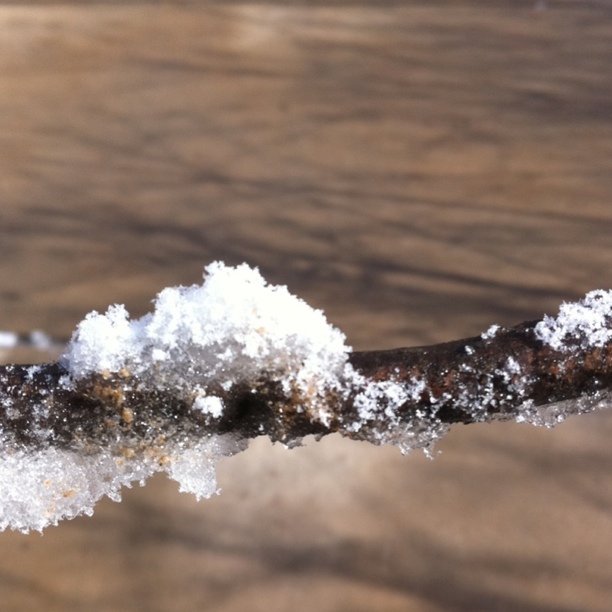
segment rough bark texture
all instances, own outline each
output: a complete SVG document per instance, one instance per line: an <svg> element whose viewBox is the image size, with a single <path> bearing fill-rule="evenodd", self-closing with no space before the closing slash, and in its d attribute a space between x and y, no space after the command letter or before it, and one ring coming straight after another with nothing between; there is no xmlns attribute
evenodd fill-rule
<svg viewBox="0 0 612 612"><path fill-rule="evenodd" d="M217 389L227 407L219 420L197 413L188 400L175 397L168 391L147 388L127 372L92 376L71 386L65 384L67 372L59 363L38 366L10 365L0 367L0 424L6 440L19 446L32 447L52 445L93 451L120 438L135 446L159 445L165 438L230 432L246 438L264 434L287 443L309 434L322 435L335 432L354 438L372 439L369 429L383 430L393 425L382 412L375 422L363 424L358 433L345 425L358 418L353 393L343 400L333 394L329 399L333 414L330 424L324 425L299 407L299 402L287 401L276 385L262 378L255 387L234 387L229 394ZM524 323L487 339L479 337L425 347L359 352L349 355L352 365L371 380L412 384L421 379L423 392L397 409L400 421L413 425L434 420L444 424L514 419L533 413L534 408L569 400L579 400L571 411L578 413L601 398L612 386L612 346L585 349L578 346L563 352L553 350L535 338L532 323Z"/></svg>

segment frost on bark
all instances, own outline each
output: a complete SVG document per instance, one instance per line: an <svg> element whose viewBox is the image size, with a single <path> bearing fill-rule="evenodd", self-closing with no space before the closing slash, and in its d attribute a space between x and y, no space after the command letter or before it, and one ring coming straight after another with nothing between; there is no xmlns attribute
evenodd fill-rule
<svg viewBox="0 0 612 612"><path fill-rule="evenodd" d="M382 442L396 430L434 423L445 425L511 419L551 425L565 416L582 413L605 399L612 385L612 343L567 351L556 350L536 339L533 323L524 323L487 339L476 337L432 346L351 353L347 360L366 381L348 390L331 390L326 399L327 419L308 409L299 393L287 398L279 384L264 377L248 385L237 384L229 392L220 387L212 389L225 408L220 416L193 409L193 400L174 396L171 390L151 389L127 371L94 373L74 384L67 384L70 375L61 364L0 366L0 395L4 410L0 412L0 424L6 444L28 448L51 446L88 452L121 441L125 451L131 447L154 446L156 441L173 436L200 437L212 434L233 434L244 439L264 435L289 445L307 435L323 435L337 432L347 437ZM364 417L355 401L365 392L380 404ZM385 393L385 386L410 390L399 404Z"/></svg>

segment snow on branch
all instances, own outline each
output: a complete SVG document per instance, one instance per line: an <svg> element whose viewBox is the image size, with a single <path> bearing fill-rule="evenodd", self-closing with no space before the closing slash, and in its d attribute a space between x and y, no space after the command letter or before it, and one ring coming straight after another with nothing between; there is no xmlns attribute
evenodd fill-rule
<svg viewBox="0 0 612 612"><path fill-rule="evenodd" d="M381 351L352 352L342 333L327 322L322 312L313 309L282 287L268 285L258 272L244 264L234 268L216 262L206 268L203 285L167 288L157 296L152 313L131 321L123 306L112 305L105 314L91 313L78 325L60 362L37 366L0 365L0 528L39 529L82 513L91 514L96 501L104 495L119 500L121 488L163 470L180 483L180 489L207 498L216 492L215 462L245 448L251 438L264 434L291 447L305 436L335 433L376 444L394 444L404 452L417 448L427 449L454 424L506 420L551 426L569 416L607 405L612 382L612 292L593 291L578 303L562 305L559 315L505 329L493 325L479 337L427 347Z"/></svg>

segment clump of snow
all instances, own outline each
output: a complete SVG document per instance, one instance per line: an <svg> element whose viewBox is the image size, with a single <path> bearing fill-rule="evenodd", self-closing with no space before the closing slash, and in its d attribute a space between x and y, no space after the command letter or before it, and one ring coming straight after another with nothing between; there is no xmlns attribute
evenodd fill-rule
<svg viewBox="0 0 612 612"><path fill-rule="evenodd" d="M535 327L535 334L537 338L554 349L561 351L569 351L576 347L586 348L603 346L612 339L612 291L597 290L589 292L581 301L561 304L557 317L546 316Z"/></svg>
<svg viewBox="0 0 612 612"><path fill-rule="evenodd" d="M83 513L91 515L95 504L101 497L107 496L116 501L120 501L120 491L123 486L129 486L134 481L143 483L155 470L153 461L128 462L107 452L91 455L53 448L37 450L4 452L0 464L0 529L10 528L26 532L30 530L40 530L61 520L72 518Z"/></svg>
<svg viewBox="0 0 612 612"><path fill-rule="evenodd" d="M520 365L517 361L513 356L509 356L506 360L505 367L506 371L510 374L521 374L521 369Z"/></svg>
<svg viewBox="0 0 612 612"><path fill-rule="evenodd" d="M490 340L494 338L497 333L501 330L501 326L496 324L492 324L486 331L481 334L481 338L484 340Z"/></svg>
<svg viewBox="0 0 612 612"><path fill-rule="evenodd" d="M221 398L212 395L208 396L205 395L196 397L193 404L194 409L211 416L214 418L218 418L222 416L224 408L223 401Z"/></svg>
<svg viewBox="0 0 612 612"><path fill-rule="evenodd" d="M243 450L249 445L247 441L238 441L229 435L220 435L201 440L192 446L177 454L175 458L169 462L167 470L170 477L178 482L180 491L193 494L197 499L208 498L220 492L217 486L215 467L220 458L227 457Z"/></svg>
<svg viewBox="0 0 612 612"><path fill-rule="evenodd" d="M103 315L92 311L77 327L64 358L64 363L74 379L84 378L93 373L127 371L152 385L175 389L178 395L190 394L195 388L206 389L213 383L222 384L226 390L236 383L250 383L262 376L279 382L286 393L297 391L313 404L320 403L329 389L337 386L350 349L346 344L344 335L328 323L322 311L314 309L288 291L286 287L268 285L259 272L245 264L233 268L216 261L206 267L203 285L166 288L154 300L154 311L139 319L130 320L125 306L113 305Z"/></svg>
<svg viewBox="0 0 612 612"><path fill-rule="evenodd" d="M393 381L363 381L360 386L361 390L355 398L354 404L358 411L359 418L346 429L358 432L367 425L367 435L363 437L374 444L391 444L397 446L404 455L415 449L422 449L428 457L432 457L433 444L448 430L448 425L443 424L435 415L435 410L430 413L416 409L413 419L399 419L400 408L408 402L418 403L424 394L429 396L430 403L434 404L436 400L431 394L425 381L419 378L407 383Z"/></svg>
<svg viewBox="0 0 612 612"><path fill-rule="evenodd" d="M121 501L121 488L130 487L135 483L142 485L154 473L162 471L178 482L180 491L192 493L198 498L208 498L218 492L215 468L218 461L245 449L248 443L226 434L206 437L185 445L185 441L175 441L137 453L127 446L120 452L112 446L88 453L80 449L66 449L51 447L36 449L23 449L5 448L0 459L0 531L9 528L25 532L43 529L64 519L70 519L82 514L92 515L95 504L105 495L115 501Z"/></svg>

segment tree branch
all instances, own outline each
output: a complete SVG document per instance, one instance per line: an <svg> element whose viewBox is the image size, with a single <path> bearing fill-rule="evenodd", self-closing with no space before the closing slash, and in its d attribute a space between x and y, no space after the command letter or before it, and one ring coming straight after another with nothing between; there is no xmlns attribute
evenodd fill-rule
<svg viewBox="0 0 612 612"><path fill-rule="evenodd" d="M349 353L350 364L367 380L346 391L331 390L326 398L328 410L325 420L305 405L303 396L287 397L277 383L262 376L255 384L235 385L228 393L220 387L213 390L226 407L219 418L194 410L189 398L174 395L172 389L152 389L127 371L97 374L72 382L67 371L58 363L37 366L9 365L0 367L0 400L5 409L0 412L0 424L6 444L24 448L54 447L91 452L120 443L122 449L144 448L174 438L230 433L245 439L261 435L289 444L309 434L324 435L335 432L351 438L386 443L389 433L399 428L421 429L436 424L469 423L510 419L550 424L565 414L585 412L606 398L612 386L612 342L598 347L574 345L571 349L557 350L539 340L534 333L534 321L496 332L492 337L476 337L432 346ZM388 384L411 390L408 398L391 411L385 409L389 399L381 394L380 409L366 418L360 412L358 398L369 390L367 386ZM574 399L572 406L559 403ZM554 406L565 407L555 412Z"/></svg>
<svg viewBox="0 0 612 612"><path fill-rule="evenodd" d="M208 266L202 286L166 288L157 296L153 313L132 321L123 306L111 306L105 315L90 313L77 327L62 362L43 365L7 365L0 368L0 528L41 529L64 518L91 511L101 496L119 499L121 489L162 470L179 483L180 489L204 498L216 493L215 462L245 448L248 439L261 435L294 446L306 435L322 436L333 433L378 444L394 444L404 451L428 447L453 424L508 420L548 425L608 403L612 387L612 291L591 291L582 301L562 305L557 316L503 330L494 325L481 336L433 346L350 353L343 334L328 324L321 312L314 310L281 287L268 286L258 272L244 265L231 269L218 262Z"/></svg>

